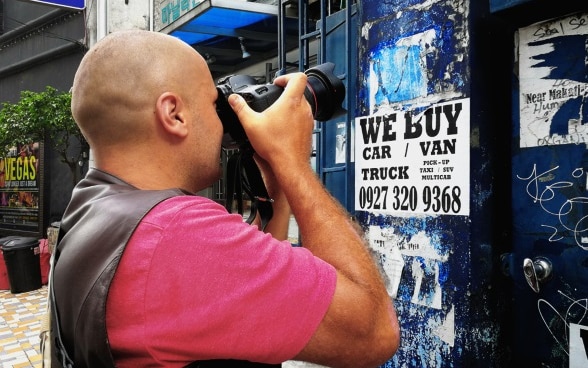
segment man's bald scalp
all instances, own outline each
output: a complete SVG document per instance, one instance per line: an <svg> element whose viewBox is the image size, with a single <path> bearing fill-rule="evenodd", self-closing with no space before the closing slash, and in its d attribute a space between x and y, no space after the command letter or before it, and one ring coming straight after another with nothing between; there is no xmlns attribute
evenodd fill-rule
<svg viewBox="0 0 588 368"><path fill-rule="evenodd" d="M128 141L131 134L137 139L141 139L139 132L146 129L137 129L137 124L144 123L145 117L153 112L155 102L160 94L167 91L183 92L185 82L182 78L182 65L195 55L202 59L191 47L182 41L171 36L155 32L135 30L116 32L108 35L89 50L82 60L74 78L72 93L72 113L80 128L90 143L101 141L106 145L106 140L114 144L117 138Z"/></svg>

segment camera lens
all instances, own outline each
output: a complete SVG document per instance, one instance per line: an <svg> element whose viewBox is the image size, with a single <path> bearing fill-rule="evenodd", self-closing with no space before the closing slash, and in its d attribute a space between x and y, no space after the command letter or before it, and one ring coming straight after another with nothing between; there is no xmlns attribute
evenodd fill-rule
<svg viewBox="0 0 588 368"><path fill-rule="evenodd" d="M306 71L308 85L305 91L305 97L311 106L314 118L320 121L326 121L332 118L338 108L339 109L345 97L345 88L342 82L333 72L335 65L329 62L317 66Z"/></svg>

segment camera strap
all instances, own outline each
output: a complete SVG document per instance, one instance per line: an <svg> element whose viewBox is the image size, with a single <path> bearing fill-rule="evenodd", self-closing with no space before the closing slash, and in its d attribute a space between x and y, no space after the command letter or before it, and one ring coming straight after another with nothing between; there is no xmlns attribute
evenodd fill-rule
<svg viewBox="0 0 588 368"><path fill-rule="evenodd" d="M226 197L225 207L227 211L232 212L234 202L236 202L237 210L239 214L244 215L244 210L243 206L244 198L243 193L251 200L251 209L249 217L247 219L247 223L251 224L255 219L258 213L260 220L260 229L264 230L273 215L272 200L269 196L259 169L253 158L254 151L249 144L241 145L239 150L230 157L227 162Z"/></svg>

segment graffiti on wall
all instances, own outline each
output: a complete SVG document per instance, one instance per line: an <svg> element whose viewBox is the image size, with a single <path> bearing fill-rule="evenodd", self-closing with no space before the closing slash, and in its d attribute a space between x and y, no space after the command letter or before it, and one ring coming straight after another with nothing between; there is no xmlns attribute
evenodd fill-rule
<svg viewBox="0 0 588 368"><path fill-rule="evenodd" d="M586 152L584 145L569 144L554 146L544 146L527 149L513 161L514 182L513 207L516 215L514 226L516 230L514 242L518 254L524 258L539 256L547 258L553 265L552 277L541 285L541 297L537 299L528 297L532 292L524 280L520 280L520 296L514 307L524 310L524 317L517 321L521 330L534 328L536 338L527 345L522 343L522 350L534 351L537 358L553 363L558 362L574 367L584 366L588 356L579 354L588 344L588 335L586 340L581 336L586 335L588 310L586 302L586 287L588 280L586 269L588 262L588 236L586 228L588 199L585 194L588 176L583 157ZM522 272L514 275L515 281L524 276Z"/></svg>
<svg viewBox="0 0 588 368"><path fill-rule="evenodd" d="M577 368L586 367L588 363L588 322L588 299L584 298L576 300L573 299L560 290L557 290L559 294L568 300L567 307L563 310L559 310L546 299L539 299L537 306L541 319L549 333L559 347L568 354L570 358L569 365L570 368Z"/></svg>
<svg viewBox="0 0 588 368"><path fill-rule="evenodd" d="M586 44L588 44L588 12L552 21L539 23L519 30L520 128L520 147L528 147L567 144L588 144L588 65L586 61Z"/></svg>
<svg viewBox="0 0 588 368"><path fill-rule="evenodd" d="M588 235L586 231L588 204L586 193L588 186L588 123L588 13L579 13L537 23L518 29L518 109L519 125L515 127L514 136L519 138L519 146L513 157L513 247L519 265L526 258L544 257L552 263L552 275L542 283L539 295L535 295L527 285L518 265L513 278L520 287L515 294L515 308L520 310L516 330L530 331L531 338L521 337L516 353L525 357L532 357L545 365L577 367L586 365L588 357L584 352L588 339L586 320L587 311L586 297L588 281Z"/></svg>
<svg viewBox="0 0 588 368"><path fill-rule="evenodd" d="M527 173L517 174L517 179L525 183L526 193L535 206L543 212L542 218L546 221L538 222L537 226L541 228L550 242L556 242L566 238L573 239L576 245L582 249L588 250L588 233L587 223L588 219L584 214L584 208L588 202L588 198L573 188L588 182L588 178L583 167L576 167L567 173L558 166L546 168L538 168L535 163Z"/></svg>

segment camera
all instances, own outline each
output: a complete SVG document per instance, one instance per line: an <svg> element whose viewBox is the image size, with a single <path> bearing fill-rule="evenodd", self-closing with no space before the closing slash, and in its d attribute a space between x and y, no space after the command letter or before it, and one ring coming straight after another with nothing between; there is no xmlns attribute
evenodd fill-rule
<svg viewBox="0 0 588 368"><path fill-rule="evenodd" d="M283 88L272 84L258 84L254 77L246 75L231 75L218 81L216 88L218 92L217 107L217 113L223 125L225 136L223 143L224 148L240 147L248 141L246 134L234 112L228 102L228 97L233 93L240 94L254 111L262 112L276 101L283 92ZM329 62L318 65L305 71L307 78L307 85L304 95L311 107L314 119L321 121L326 121L346 111L340 106L345 97L345 88L340 78L333 74L335 65Z"/></svg>

